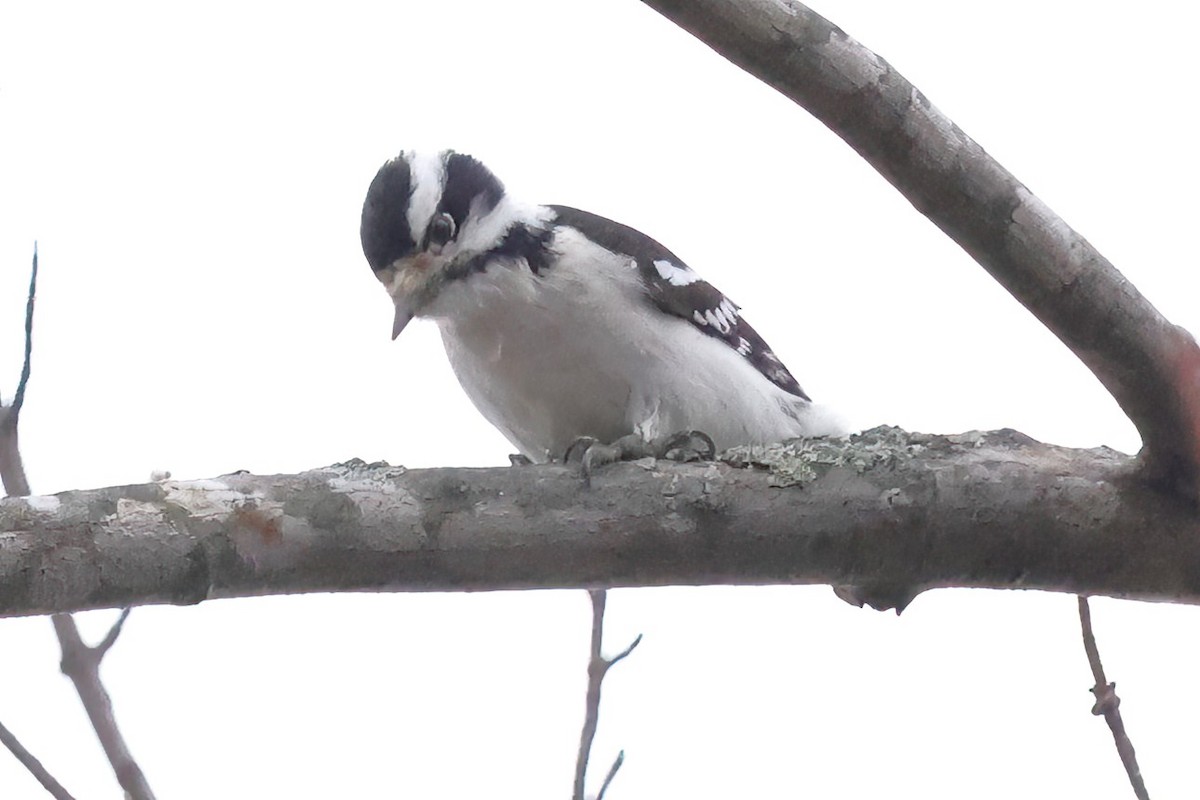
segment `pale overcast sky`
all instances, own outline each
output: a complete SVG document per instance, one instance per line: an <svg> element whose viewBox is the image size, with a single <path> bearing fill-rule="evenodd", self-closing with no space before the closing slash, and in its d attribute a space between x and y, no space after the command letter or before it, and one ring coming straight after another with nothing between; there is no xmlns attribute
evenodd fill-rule
<svg viewBox="0 0 1200 800"><path fill-rule="evenodd" d="M21 422L29 478L38 493L144 481L155 467L192 479L233 471L292 472L354 457L416 466L504 464L511 448L470 406L450 373L433 325L413 325L392 343L390 302L371 276L357 241L362 196L378 165L402 149L451 147L477 155L522 197L585 207L653 234L734 299L815 398L838 407L860 428L885 423L936 433L1011 426L1046 442L1137 451L1137 434L1088 371L976 265L819 123L638 3L541 0L391 3L4 3L0 13L0 391L10 397L19 371L24 290L33 240L42 252L33 376ZM597 783L618 748L628 755L608 798L1127 798L1131 795L1104 722L1090 715L1090 682L1072 596L947 590L921 596L901 618L849 608L824 587L621 590L610 597L609 650L644 632L644 645L609 676L595 753ZM582 591L463 595L307 596L137 609L104 666L120 722L159 798L562 798L569 793L582 712L589 611ZM824 0L814 7L889 61L1107 256L1173 321L1200 331L1194 246L1198 161L1193 52L1198 11L1186 3L1015 0L1002 4L936 0ZM1200 611L1102 600L1093 603L1097 636L1152 793L1164 797L1194 794ZM57 647L47 619L0 620L0 716L81 800L121 796L68 682L57 673ZM0 751L0 797L43 797L40 787ZM114 614L86 615L98 634Z"/></svg>

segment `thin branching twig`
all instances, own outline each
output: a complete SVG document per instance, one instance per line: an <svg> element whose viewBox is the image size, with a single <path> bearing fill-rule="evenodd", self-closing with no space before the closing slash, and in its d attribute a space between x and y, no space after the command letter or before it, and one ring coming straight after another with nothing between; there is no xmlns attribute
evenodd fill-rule
<svg viewBox="0 0 1200 800"><path fill-rule="evenodd" d="M153 800L154 795L142 771L130 752L116 724L111 699L100 678L99 669L104 656L115 642L128 616L127 608L99 645L92 647L83 642L74 618L66 613L53 615L52 620L62 648L61 668L63 673L72 680L118 781L129 797L135 800Z"/></svg>
<svg viewBox="0 0 1200 800"><path fill-rule="evenodd" d="M32 340L32 332L38 270L38 259L37 246L35 241L31 267L30 282L27 297L24 334L25 332L23 365L18 385L11 408L11 426L16 427L19 414L24 402L26 388L29 380L31 368Z"/></svg>
<svg viewBox="0 0 1200 800"><path fill-rule="evenodd" d="M123 609L118 619L110 629L103 640L93 648L96 651L98 658L102 658L115 643L122 630L125 623L129 616L132 608L128 608Z"/></svg>
<svg viewBox="0 0 1200 800"><path fill-rule="evenodd" d="M1096 699L1092 709L1092 714L1104 717L1112 733L1119 755L1124 766L1135 794L1138 800L1150 800L1135 756L1134 747L1126 732L1119 709L1120 700L1115 691L1115 682L1107 682L1093 632L1088 598L1082 595L1077 598L1084 646L1096 684L1091 690Z"/></svg>
<svg viewBox="0 0 1200 800"><path fill-rule="evenodd" d="M620 750L607 774L596 797L596 800L603 800L608 788L616 774L622 765L624 760L624 750Z"/></svg>
<svg viewBox="0 0 1200 800"><path fill-rule="evenodd" d="M99 676L99 663L116 641L129 614L127 608L99 645L91 648L82 641L73 617L63 614L54 615L52 619L62 650L61 669L73 682L118 780L128 797L134 800L153 800L154 796L140 768L130 753L116 724L110 698ZM0 408L0 478L9 496L22 496L30 494L30 488L20 455L18 435L18 421L31 371L32 339L38 265L37 251L35 246L26 309L24 359L18 386L12 405Z"/></svg>
<svg viewBox="0 0 1200 800"><path fill-rule="evenodd" d="M12 403L7 406L0 405L0 478L8 496L27 496L30 491L20 454L18 435L18 420L30 374L33 312L38 264L36 244L35 243L26 309L24 359L17 390ZM71 799L71 796L45 768L19 741L7 728L0 724L0 740L54 797Z"/></svg>
<svg viewBox="0 0 1200 800"><path fill-rule="evenodd" d="M18 430L19 415L23 405L31 368L32 332L34 304L38 266L37 248L35 243L26 308L24 360L18 385L12 404L0 407L0 479L8 496L24 496L30 494L30 489L20 454Z"/></svg>
<svg viewBox="0 0 1200 800"><path fill-rule="evenodd" d="M0 740L42 785L57 800L74 800L73 796L48 772L38 759L32 755L4 725L0 722Z"/></svg>
<svg viewBox="0 0 1200 800"><path fill-rule="evenodd" d="M606 602L606 590L589 590L592 607L592 620L591 641L585 716L577 759L573 796L573 800L585 800L584 789L587 770L592 745L597 729L602 682L609 669L632 653L642 640L642 634L638 635L629 646L611 659L605 658L602 654L603 625ZM617 756L605 779L597 799L601 799L624 761L624 751Z"/></svg>

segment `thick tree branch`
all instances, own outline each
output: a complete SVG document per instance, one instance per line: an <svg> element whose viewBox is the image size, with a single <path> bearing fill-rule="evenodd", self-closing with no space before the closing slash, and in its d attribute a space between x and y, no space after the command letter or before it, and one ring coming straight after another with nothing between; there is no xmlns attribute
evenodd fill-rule
<svg viewBox="0 0 1200 800"><path fill-rule="evenodd" d="M0 501L0 616L155 603L195 603L208 598L323 591L437 591L711 584L837 584L873 588L877 594L905 598L935 586L1024 588L1192 603L1200 602L1200 537L1192 508L1131 479L1136 460L1108 449L1076 450L1038 444L1012 431L945 437L880 428L844 442L816 440L757 452L750 460L770 467L738 468L722 464L620 464L602 469L588 492L574 470L558 466L413 470L351 463L290 476L230 475L207 481L175 481Z"/></svg>
<svg viewBox="0 0 1200 800"><path fill-rule="evenodd" d="M899 190L910 202L963 248L1087 364L1126 412L1143 438L1151 478L1196 498L1200 484L1200 350L1190 334L1167 321L1104 257L981 148L888 63L803 4L789 0L643 0L735 64L798 103L832 129Z"/></svg>

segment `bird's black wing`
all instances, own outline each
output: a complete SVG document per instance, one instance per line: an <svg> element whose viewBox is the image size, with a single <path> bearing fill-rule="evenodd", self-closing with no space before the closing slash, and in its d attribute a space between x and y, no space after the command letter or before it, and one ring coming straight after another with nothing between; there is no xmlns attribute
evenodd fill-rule
<svg viewBox="0 0 1200 800"><path fill-rule="evenodd" d="M795 379L766 343L741 316L738 307L717 289L703 279L668 249L650 237L632 228L588 212L564 206L549 206L556 214L558 223L571 227L607 249L626 255L635 262L648 297L660 309L689 322L704 333L722 341L745 358L770 381L789 393L806 400L810 399Z"/></svg>

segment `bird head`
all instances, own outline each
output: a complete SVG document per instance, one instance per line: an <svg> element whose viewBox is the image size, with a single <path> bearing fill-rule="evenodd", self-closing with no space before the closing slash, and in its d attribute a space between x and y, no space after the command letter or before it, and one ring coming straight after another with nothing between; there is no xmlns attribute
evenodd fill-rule
<svg viewBox="0 0 1200 800"><path fill-rule="evenodd" d="M364 253L370 266L393 300L395 313L392 335L395 339L413 317L427 315L445 285L480 268L479 258L496 247L507 231L519 219L520 213L506 197L502 183L480 162L469 156L448 150L436 154L404 152L381 167L370 185L364 204L360 231Z"/></svg>

